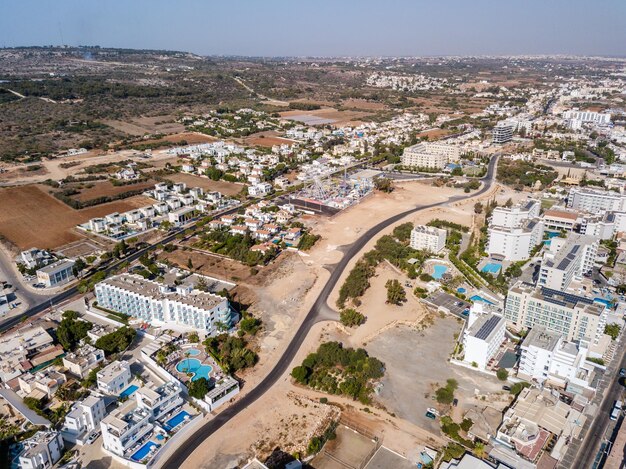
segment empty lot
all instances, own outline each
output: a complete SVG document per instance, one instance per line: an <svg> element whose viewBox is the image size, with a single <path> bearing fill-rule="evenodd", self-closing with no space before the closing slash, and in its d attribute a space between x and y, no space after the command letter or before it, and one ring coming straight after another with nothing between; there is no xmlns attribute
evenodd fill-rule
<svg viewBox="0 0 626 469"><path fill-rule="evenodd" d="M437 315L433 324L421 331L405 326L401 326L385 331L366 346L368 353L383 361L386 367L386 372L382 381L383 387L378 398L388 410L396 415L432 432L439 433L439 420L433 421L424 416L428 407L437 407L436 401L431 398L437 383L441 386L450 378L456 379L460 385L455 394L459 399L461 407L474 396L475 389L481 393L501 391L501 384L497 379L478 372L450 364L448 358L453 349L455 340L454 335L461 331L460 321L450 316L442 318Z"/></svg>
<svg viewBox="0 0 626 469"><path fill-rule="evenodd" d="M180 182L185 183L189 188L194 187L199 187L207 191L217 191L227 196L231 196L239 194L244 186L243 184L232 183L224 181L214 181L206 177L197 176L192 174L180 173L169 175L166 178L177 183Z"/></svg>
<svg viewBox="0 0 626 469"><path fill-rule="evenodd" d="M13 244L22 249L34 247L49 249L53 249L84 237L74 230L75 226L92 218L102 216L114 212L122 212L153 203L150 199L141 196L133 197L123 200L76 211L48 194L45 189L37 185L29 185L9 188L0 189L0 234Z"/></svg>

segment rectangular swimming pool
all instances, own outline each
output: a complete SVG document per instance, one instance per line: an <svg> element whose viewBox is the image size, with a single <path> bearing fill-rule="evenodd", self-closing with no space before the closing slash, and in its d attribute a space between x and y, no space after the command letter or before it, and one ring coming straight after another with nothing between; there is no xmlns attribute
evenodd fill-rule
<svg viewBox="0 0 626 469"><path fill-rule="evenodd" d="M490 273L494 275L498 274L501 268L501 265L496 263L487 263L481 270L486 273Z"/></svg>
<svg viewBox="0 0 626 469"><path fill-rule="evenodd" d="M494 303L478 295L474 295L468 299L472 300L470 301L476 302L480 301L490 305L494 305Z"/></svg>
<svg viewBox="0 0 626 469"><path fill-rule="evenodd" d="M121 392L119 396L121 398L130 397L139 387L136 385L131 385Z"/></svg>
<svg viewBox="0 0 626 469"><path fill-rule="evenodd" d="M185 417L190 417L190 413L189 415L186 411L182 411L177 414L165 422L163 426L168 430L174 429L175 428L181 423L185 420Z"/></svg>
<svg viewBox="0 0 626 469"><path fill-rule="evenodd" d="M131 457L132 460L139 462L143 460L147 457L150 452L152 448L161 446L151 441L148 441L135 452Z"/></svg>

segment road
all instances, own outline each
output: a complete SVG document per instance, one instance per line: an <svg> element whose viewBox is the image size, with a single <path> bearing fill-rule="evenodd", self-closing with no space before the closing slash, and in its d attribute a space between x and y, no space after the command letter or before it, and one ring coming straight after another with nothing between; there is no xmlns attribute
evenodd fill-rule
<svg viewBox="0 0 626 469"><path fill-rule="evenodd" d="M626 352L622 346L617 349L622 353L620 362L614 369L611 365L607 370L605 376L611 381L606 390L602 393L603 399L578 451L575 456L573 464L562 467L587 468L592 468L600 446L605 436L610 420L610 413L616 400L621 399L624 389L616 377L617 371L621 368L626 368ZM623 346L623 342L619 345Z"/></svg>
<svg viewBox="0 0 626 469"><path fill-rule="evenodd" d="M466 195L450 197L447 201L425 205L420 205L391 217L379 223L370 229L349 246L339 263L332 267L330 277L284 352L268 375L255 387L240 399L208 421L193 434L188 437L165 461L161 462L160 467L166 468L173 467L183 467L185 461L202 443L231 419L258 399L274 385L286 371L298 351L310 329L319 319L320 313L324 311L329 296L349 263L364 247L370 240L384 229L409 215L419 211L456 202L483 194L490 189L495 179L495 167L499 156L494 156L490 162L487 173L484 178L485 184L479 191Z"/></svg>

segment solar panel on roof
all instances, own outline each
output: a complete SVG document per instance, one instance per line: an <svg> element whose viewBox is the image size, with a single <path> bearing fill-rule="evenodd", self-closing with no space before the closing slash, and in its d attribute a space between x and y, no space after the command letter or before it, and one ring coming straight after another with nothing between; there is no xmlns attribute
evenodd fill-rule
<svg viewBox="0 0 626 469"><path fill-rule="evenodd" d="M493 316L487 320L481 327L476 334L475 337L482 340L486 339L490 334L498 323L500 318L496 316Z"/></svg>

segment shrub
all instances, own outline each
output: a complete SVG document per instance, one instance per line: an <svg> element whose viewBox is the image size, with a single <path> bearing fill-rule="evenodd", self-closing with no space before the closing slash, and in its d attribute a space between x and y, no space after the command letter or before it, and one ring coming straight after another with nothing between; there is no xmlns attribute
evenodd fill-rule
<svg viewBox="0 0 626 469"><path fill-rule="evenodd" d="M508 371L504 368L499 368L497 371L496 375L499 380L502 381L506 381L508 378Z"/></svg>
<svg viewBox="0 0 626 469"><path fill-rule="evenodd" d="M365 316L360 313L354 309L346 309L340 312L340 321L344 326L351 327L355 327L360 325L365 322Z"/></svg>

